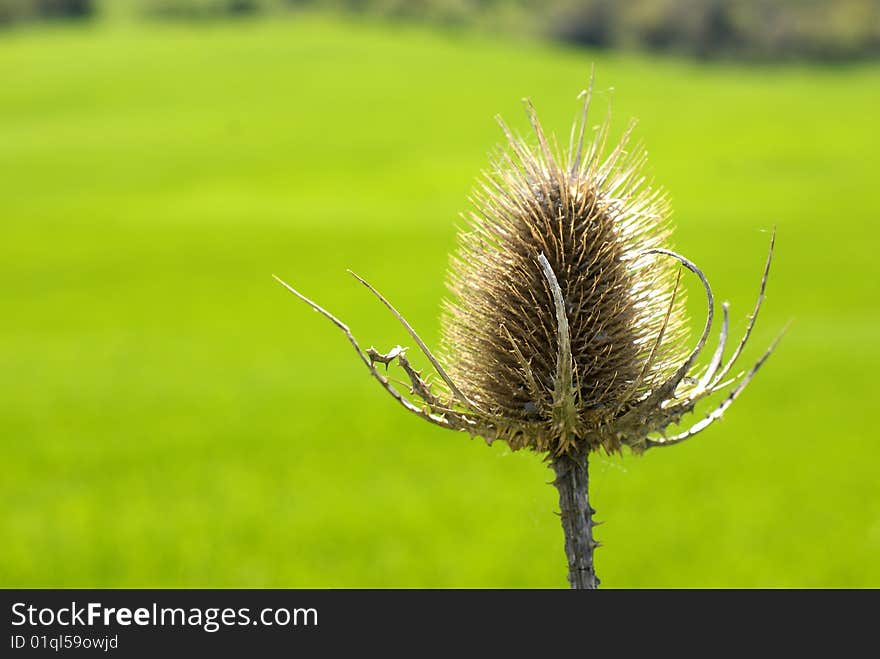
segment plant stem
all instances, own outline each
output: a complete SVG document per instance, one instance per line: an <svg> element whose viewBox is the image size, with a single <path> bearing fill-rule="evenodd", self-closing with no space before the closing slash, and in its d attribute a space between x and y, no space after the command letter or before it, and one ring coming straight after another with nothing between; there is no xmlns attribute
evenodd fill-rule
<svg viewBox="0 0 880 659"><path fill-rule="evenodd" d="M552 458L551 463L556 477L553 483L559 492L560 512L565 538L565 550L568 562L568 579L572 589L596 589L600 584L593 567L593 551L598 544L593 539L592 531L594 510L589 506L588 491L588 460L585 452L574 452Z"/></svg>

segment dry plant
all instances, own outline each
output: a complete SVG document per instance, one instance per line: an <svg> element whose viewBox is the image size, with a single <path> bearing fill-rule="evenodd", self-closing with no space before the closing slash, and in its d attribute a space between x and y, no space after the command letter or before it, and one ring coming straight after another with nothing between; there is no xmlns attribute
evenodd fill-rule
<svg viewBox="0 0 880 659"><path fill-rule="evenodd" d="M571 588L595 588L593 515L588 496L588 454L592 451L619 452L625 445L635 453L681 443L720 419L772 352L779 338L747 372L731 375L751 332L762 303L773 251L773 237L760 285L760 292L743 337L725 361L729 308L725 301L718 344L707 364L699 369L696 363L709 338L714 316L714 297L707 278L693 262L668 248L670 207L663 192L647 183L643 173L646 157L643 147L628 148L632 125L608 152L609 118L586 138L592 83L582 94L583 105L564 153L543 131L530 100L525 103L535 139L533 145L515 134L499 119L507 140L489 172L483 172L451 263L448 284L451 296L444 306L441 359L436 356L392 304L365 280L355 275L401 323L440 378L433 384L411 365L400 345L386 353L361 348L345 323L279 279L280 283L343 331L374 379L407 410L434 425L484 438L488 444L500 439L515 451L524 447L545 455L555 473ZM687 319L679 284L683 267L698 276L707 297L707 318L694 348L687 349ZM696 403L730 385L727 395L707 416L685 430L667 436L667 428L693 410ZM410 389L405 395L376 366L395 364L406 374Z"/></svg>

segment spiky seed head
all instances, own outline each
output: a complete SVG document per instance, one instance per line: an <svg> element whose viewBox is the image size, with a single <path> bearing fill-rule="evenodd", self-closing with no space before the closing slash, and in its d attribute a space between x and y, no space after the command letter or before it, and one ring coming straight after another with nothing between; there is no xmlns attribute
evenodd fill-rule
<svg viewBox="0 0 880 659"><path fill-rule="evenodd" d="M533 144L515 136L502 124L509 141L473 198L475 209L461 235L448 282L453 296L446 304L443 332L447 369L392 304L363 278L354 275L398 319L440 378L436 388L411 366L401 346L383 354L372 347L364 351L345 323L280 279L282 285L343 332L360 359L385 391L410 413L441 427L507 443L514 449L527 447L557 456L569 453L578 456L601 447L610 453L628 445L634 452L679 444L711 426L733 404L778 345L781 333L747 372L726 379L746 346L764 299L775 242L774 229L757 299L740 341L725 361L730 309L725 301L717 347L704 369L695 365L710 335L714 314L714 294L703 271L687 258L667 248L669 209L663 194L644 182L645 153L642 148L626 149L630 131L607 153L607 118L584 147L589 96L586 92L582 115L573 128L568 150L564 153L545 136L531 104L527 105L534 133ZM685 355L686 321L674 261L699 277L708 304L705 323L695 346ZM687 429L670 436L665 433L703 399L725 388L732 381L738 382L715 409ZM375 364L397 364L410 380L412 400L376 369Z"/></svg>
<svg viewBox="0 0 880 659"><path fill-rule="evenodd" d="M646 182L643 172L647 153L639 146L627 148L632 125L617 144L608 149L609 120L589 131L587 123L588 94L580 117L575 122L567 151L545 135L531 104L527 103L533 134L528 140L514 135L500 120L508 142L480 181L451 263L447 284L451 294L444 306L442 343L449 374L466 396L490 416L521 422L519 431L507 433L510 447L562 453L573 448L620 450L613 422L661 383L686 356L686 322L682 295L677 290L678 263L648 250L668 247L670 209L664 193ZM560 320L567 320L571 359L570 384L559 382ZM564 306L564 317L557 314L552 282L541 268L541 254L555 276ZM559 417L561 396L571 400L570 423Z"/></svg>

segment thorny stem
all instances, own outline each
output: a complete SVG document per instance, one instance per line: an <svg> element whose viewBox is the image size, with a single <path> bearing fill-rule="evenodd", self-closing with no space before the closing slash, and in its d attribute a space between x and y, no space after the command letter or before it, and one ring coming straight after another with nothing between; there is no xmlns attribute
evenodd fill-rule
<svg viewBox="0 0 880 659"><path fill-rule="evenodd" d="M593 540L592 530L594 525L592 516L596 512L589 506L588 491L588 462L586 452L575 451L569 454L552 457L551 464L556 477L553 483L559 492L560 512L565 539L565 550L568 562L568 579L572 589L595 589L600 585L593 566L593 551L599 544Z"/></svg>

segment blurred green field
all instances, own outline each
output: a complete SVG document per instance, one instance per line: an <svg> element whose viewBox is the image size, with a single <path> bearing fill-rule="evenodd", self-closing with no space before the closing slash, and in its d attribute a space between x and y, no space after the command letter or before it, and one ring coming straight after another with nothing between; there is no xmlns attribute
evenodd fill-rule
<svg viewBox="0 0 880 659"><path fill-rule="evenodd" d="M753 360L790 317L796 321L776 354L724 421L686 444L646 455L592 458L592 496L600 520L597 570L605 587L662 586L880 586L880 445L874 428L880 367L878 221L880 66L762 68L594 53L457 33L312 19L191 26L94 26L20 29L0 35L0 497L0 586L215 587L564 587L565 569L551 473L537 456L469 440L409 417L371 381L340 333L271 281L275 272L341 316L364 344L386 349L408 338L345 271L350 267L379 287L434 346L448 253L473 180L500 138L495 112L525 132L520 97L532 96L546 126L566 136L594 60L599 90L595 121L610 101L618 130L634 115L651 155L651 173L673 196L677 248L705 268L720 299L730 299L736 336L753 302L772 225L778 225L777 255L765 307L746 357Z"/></svg>

